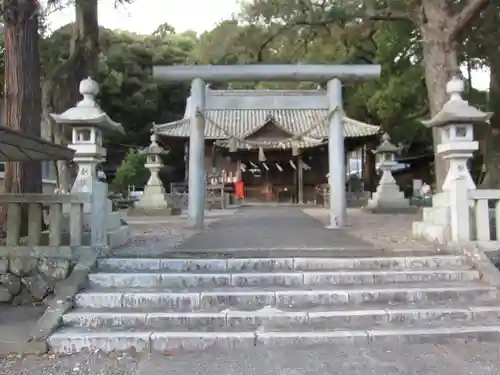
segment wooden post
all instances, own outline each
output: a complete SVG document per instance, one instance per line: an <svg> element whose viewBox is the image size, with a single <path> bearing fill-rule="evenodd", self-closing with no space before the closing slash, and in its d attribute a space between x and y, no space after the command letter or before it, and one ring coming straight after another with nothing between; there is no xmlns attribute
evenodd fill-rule
<svg viewBox="0 0 500 375"><path fill-rule="evenodd" d="M302 157L300 153L297 157L297 163L298 183L298 203L300 204L304 204L304 189L303 172Z"/></svg>
<svg viewBox="0 0 500 375"><path fill-rule="evenodd" d="M185 175L184 180L187 181L188 181L189 173L189 142L190 141L186 140L184 146L184 155L185 171Z"/></svg>

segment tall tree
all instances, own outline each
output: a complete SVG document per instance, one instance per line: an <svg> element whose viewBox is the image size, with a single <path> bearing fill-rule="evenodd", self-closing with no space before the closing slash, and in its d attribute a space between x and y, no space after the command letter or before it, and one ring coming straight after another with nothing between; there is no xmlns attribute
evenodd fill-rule
<svg viewBox="0 0 500 375"><path fill-rule="evenodd" d="M69 48L69 57L59 65L54 68L47 78L43 86L43 95L42 99L44 136L50 136L55 143L66 144L65 129L50 118L49 113L61 113L74 105L79 99L79 82L88 76L97 77L99 54L98 0L75 0L75 7L76 21L74 25L73 36ZM66 161L58 161L56 167L59 188L64 191L69 191L70 183Z"/></svg>
<svg viewBox="0 0 500 375"><path fill-rule="evenodd" d="M397 21L411 23L417 32L414 39L421 42L424 57L423 61L430 113L435 114L447 100L446 84L452 74L456 74L459 68L457 46L463 33L491 0L462 0L458 1L440 0L326 0L322 1L310 0L254 0L245 4L244 14L257 24L268 23L281 26L281 31L296 28L300 30L311 28L322 29L333 26L336 32L330 35L337 38L337 32L348 37L353 31L370 38L379 26L379 21ZM446 172L444 161L439 158L435 163L437 188L441 188ZM437 132L434 136L435 145L440 141Z"/></svg>
<svg viewBox="0 0 500 375"><path fill-rule="evenodd" d="M459 69L458 52L458 45L464 32L488 5L491 0L464 0L460 1L438 0L398 0L392 1L364 0L369 16L371 20L404 20L414 23L420 34L424 57L425 76L431 115L435 114L440 110L447 100L446 85L451 76L458 73ZM436 157L435 165L436 189L441 190L447 170L446 162L442 158ZM435 128L433 133L434 147L440 142L439 132Z"/></svg>
<svg viewBox="0 0 500 375"><path fill-rule="evenodd" d="M488 97L488 107L494 114L490 122L490 126L481 127L476 129L476 133L480 135L481 144L485 146L484 161L483 165L485 174L483 181L480 181L483 188L500 188L500 31L498 27L500 20L500 0L493 0L490 4L482 13L473 26L473 32L468 34L465 40L463 53L471 60L471 66L481 68L488 65L490 72L490 81ZM475 101L474 104L482 104Z"/></svg>
<svg viewBox="0 0 500 375"><path fill-rule="evenodd" d="M40 70L38 16L39 6L37 0L4 0L3 4L4 28L4 85L5 95L4 114L3 119L5 126L22 131L33 136L40 136L41 93L40 86ZM39 162L24 162L22 163L7 163L5 169L5 192L38 193L42 191L41 167Z"/></svg>

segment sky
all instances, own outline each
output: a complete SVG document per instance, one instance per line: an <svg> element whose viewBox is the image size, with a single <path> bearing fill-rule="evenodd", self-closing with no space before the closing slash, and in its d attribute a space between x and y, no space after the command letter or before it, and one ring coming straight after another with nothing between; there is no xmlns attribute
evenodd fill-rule
<svg viewBox="0 0 500 375"><path fill-rule="evenodd" d="M99 5L99 23L105 27L113 29L122 29L143 34L150 34L161 24L166 22L175 28L178 33L188 30L193 30L199 33L212 29L222 20L229 18L239 10L239 0L135 0L132 4L122 5L115 8L113 0L100 0ZM74 8L71 7L53 14L49 18L49 28L54 30L66 24L74 21ZM485 70L477 70L472 73L473 86L477 89L486 90L489 86L489 72ZM464 68L463 75L468 75Z"/></svg>

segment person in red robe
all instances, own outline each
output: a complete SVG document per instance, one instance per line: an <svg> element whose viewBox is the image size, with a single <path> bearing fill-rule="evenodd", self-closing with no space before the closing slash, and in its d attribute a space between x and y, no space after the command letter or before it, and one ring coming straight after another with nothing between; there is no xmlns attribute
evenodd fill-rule
<svg viewBox="0 0 500 375"><path fill-rule="evenodd" d="M240 202L243 201L244 195L244 184L243 180L237 180L235 183L235 192L236 196Z"/></svg>

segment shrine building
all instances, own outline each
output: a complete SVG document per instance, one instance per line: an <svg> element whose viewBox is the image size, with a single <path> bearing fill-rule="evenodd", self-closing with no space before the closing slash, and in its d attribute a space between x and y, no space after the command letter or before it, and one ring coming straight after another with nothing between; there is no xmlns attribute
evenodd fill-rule
<svg viewBox="0 0 500 375"><path fill-rule="evenodd" d="M245 193L248 201L308 203L318 203L321 188L327 183L328 167L328 140L329 124L332 113L328 108L328 99L324 90L212 90L207 87L205 109L199 114L205 118L205 167L207 184L231 184L238 178L242 178L245 184ZM346 158L346 171L349 175L355 173L362 178L366 153L364 145L378 137L381 129L377 126L365 123L343 116ZM153 125L165 145L177 147L180 139L185 146L186 154L189 140L190 118L190 101L188 97L184 118L173 122Z"/></svg>

